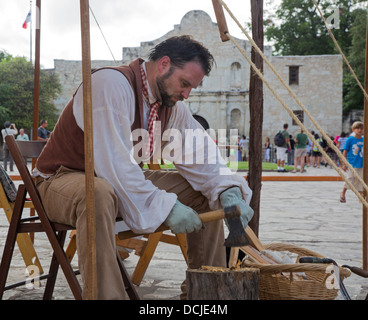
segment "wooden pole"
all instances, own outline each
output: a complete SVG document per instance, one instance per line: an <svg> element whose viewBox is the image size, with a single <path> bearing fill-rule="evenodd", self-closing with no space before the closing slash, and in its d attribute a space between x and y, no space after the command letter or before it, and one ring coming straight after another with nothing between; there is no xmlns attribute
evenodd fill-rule
<svg viewBox="0 0 368 320"><path fill-rule="evenodd" d="M39 105L40 83L40 43L41 21L41 0L36 0L36 29L35 34L36 32L35 45L35 53L34 76L34 89L33 120L33 126L32 139L37 141L38 135L39 109Z"/></svg>
<svg viewBox="0 0 368 320"><path fill-rule="evenodd" d="M220 35L222 42L225 42L231 39L225 34L228 33L228 29L222 5L218 0L212 0L213 5L217 22Z"/></svg>
<svg viewBox="0 0 368 320"><path fill-rule="evenodd" d="M33 23L32 22L32 1L30 1L30 10L31 14L30 27L30 62L32 63L33 58L32 55L32 27ZM37 12L36 14L36 22L37 20ZM36 27L37 29L37 26Z"/></svg>
<svg viewBox="0 0 368 320"><path fill-rule="evenodd" d="M39 109L40 82L40 43L41 21L41 0L36 0L36 24L35 33L36 34L35 41L35 52L34 73L34 77L33 108L33 117L32 136L32 140L37 140L38 138ZM31 208L30 212L30 216L35 216L35 209ZM35 168L36 159L32 159L32 168ZM34 233L29 234L33 243L34 241ZM32 62L32 54L31 56L31 64Z"/></svg>
<svg viewBox="0 0 368 320"><path fill-rule="evenodd" d="M366 98L364 100L364 127L363 162L363 179L366 184L368 180L368 157L366 156L368 148L368 102ZM367 209L363 204L362 209L362 251L363 249L362 256L363 264L362 268L367 271L368 267L368 255L367 251L368 239L368 230ZM366 43L365 68L365 91L368 92L368 78L367 80L368 74L368 15L367 18ZM367 199L367 192L363 187L363 195L364 199Z"/></svg>
<svg viewBox="0 0 368 320"><path fill-rule="evenodd" d="M248 182L250 187L253 192L252 199L250 205L254 211L254 215L249 225L257 236L259 231L260 205L262 170L262 137L263 115L263 83L251 67L250 74L249 97L250 116L249 143L249 167ZM263 0L251 0L252 32L253 40L262 51L264 47L263 14ZM251 59L260 71L263 72L263 61L261 56L252 47L251 55Z"/></svg>
<svg viewBox="0 0 368 320"><path fill-rule="evenodd" d="M90 46L89 0L80 0L81 27L82 51L83 92L84 122L84 141L86 190L87 234L87 242L89 250L88 255L88 277L87 281L88 287L88 300L97 300L97 276L96 253L96 232L95 211L94 188L94 167L93 144L93 130L92 107L91 63Z"/></svg>

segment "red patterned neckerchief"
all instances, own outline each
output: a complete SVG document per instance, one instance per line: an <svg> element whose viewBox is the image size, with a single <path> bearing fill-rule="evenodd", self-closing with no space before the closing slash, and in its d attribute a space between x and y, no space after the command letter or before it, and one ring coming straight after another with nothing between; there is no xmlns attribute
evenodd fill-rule
<svg viewBox="0 0 368 320"><path fill-rule="evenodd" d="M153 152L153 140L155 125L156 121L158 117L158 108L160 107L161 103L160 101L156 100L154 103L150 104L149 101L147 85L147 80L146 75L143 69L142 65L140 65L143 86L142 87L144 96L147 102L150 106L150 112L149 116L147 129L149 133L149 139L147 140L146 151L146 155L149 159Z"/></svg>

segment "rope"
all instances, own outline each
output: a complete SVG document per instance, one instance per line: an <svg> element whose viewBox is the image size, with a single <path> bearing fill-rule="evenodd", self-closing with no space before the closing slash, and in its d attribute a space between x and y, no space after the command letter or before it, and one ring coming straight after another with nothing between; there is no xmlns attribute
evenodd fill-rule
<svg viewBox="0 0 368 320"><path fill-rule="evenodd" d="M255 65L247 55L243 48L242 49L232 36L227 31L226 33L229 38L242 54L262 81L263 81L276 98L282 105L296 123L305 131L307 136L311 139L321 153L326 159L331 166L335 169L352 191L356 194L358 198L365 207L368 208L368 203L350 182L351 181L346 180L345 174L341 170L331 159L299 119L270 85L261 72ZM223 6L242 31L251 43L252 45L271 69L283 85L288 91L310 119L315 126L321 133L330 147L330 148L334 150L340 159L352 172L355 178L357 178L364 188L368 191L368 187L360 176L356 172L352 166L348 163L345 157L343 157L338 149L324 131L306 109L299 99L281 77L254 41L244 29L225 3L221 0L219 1Z"/></svg>
<svg viewBox="0 0 368 320"><path fill-rule="evenodd" d="M118 65L117 61L116 60L108 43L106 38L105 37L99 24L97 20L91 7L90 5L89 8L96 23L100 31L109 50L116 65Z"/></svg>

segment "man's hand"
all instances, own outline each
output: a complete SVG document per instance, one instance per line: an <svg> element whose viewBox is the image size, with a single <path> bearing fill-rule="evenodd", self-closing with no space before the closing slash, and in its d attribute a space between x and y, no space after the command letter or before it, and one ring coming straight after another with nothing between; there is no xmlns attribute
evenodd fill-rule
<svg viewBox="0 0 368 320"><path fill-rule="evenodd" d="M254 213L253 209L243 200L240 188L238 187L233 187L223 192L220 196L220 201L223 207L223 208L236 205L240 207L241 214L240 218L242 222L244 228L246 228Z"/></svg>
<svg viewBox="0 0 368 320"><path fill-rule="evenodd" d="M202 227L202 222L195 211L189 207L184 205L177 200L176 203L168 216L164 222L165 225L171 229L174 234L186 233L190 233L194 231L199 231Z"/></svg>

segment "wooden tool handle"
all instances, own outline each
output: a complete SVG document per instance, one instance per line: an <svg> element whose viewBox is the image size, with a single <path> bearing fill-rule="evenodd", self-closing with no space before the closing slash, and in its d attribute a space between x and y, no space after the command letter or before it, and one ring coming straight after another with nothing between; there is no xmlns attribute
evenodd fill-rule
<svg viewBox="0 0 368 320"><path fill-rule="evenodd" d="M198 215L202 222L205 223L222 219L226 216L223 209L219 209L221 210L217 210L204 213ZM127 231L119 232L117 237L121 240L127 239L139 236L144 235L143 233L137 234L130 230ZM153 233L162 232L170 229L164 224L161 225L161 226L156 229Z"/></svg>
<svg viewBox="0 0 368 320"><path fill-rule="evenodd" d="M205 223L213 221L220 220L225 218L225 214L223 209L219 209L221 210L217 210L204 213L198 214L198 216L204 224Z"/></svg>

